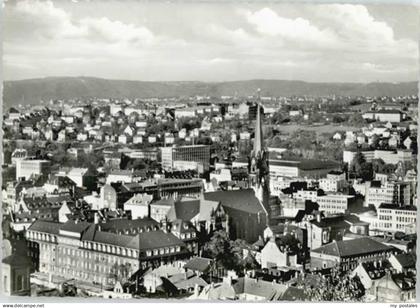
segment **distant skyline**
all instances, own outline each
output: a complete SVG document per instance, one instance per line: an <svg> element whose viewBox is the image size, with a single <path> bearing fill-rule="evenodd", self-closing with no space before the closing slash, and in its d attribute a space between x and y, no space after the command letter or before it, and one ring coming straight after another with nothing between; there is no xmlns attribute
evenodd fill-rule
<svg viewBox="0 0 420 308"><path fill-rule="evenodd" d="M173 2L87 1L15 1L7 0L3 9L3 80L13 80L60 76L88 76L111 79L154 81L183 81L192 80L209 82L260 79L297 80L312 82L397 82L414 81L418 79L418 49L419 27L418 8L406 5L303 4L299 3L292 4L267 2L251 3L216 2L212 3Z"/></svg>

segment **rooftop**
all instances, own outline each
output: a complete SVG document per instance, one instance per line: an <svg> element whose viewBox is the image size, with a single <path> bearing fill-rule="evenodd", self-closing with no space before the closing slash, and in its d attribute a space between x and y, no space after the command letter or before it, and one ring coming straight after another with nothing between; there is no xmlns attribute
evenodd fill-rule
<svg viewBox="0 0 420 308"><path fill-rule="evenodd" d="M222 206L251 213L256 214L260 212L266 212L266 210L261 203L256 197L253 189L242 189L240 190L218 191L214 192L210 192L204 193L204 199L208 200L220 202Z"/></svg>
<svg viewBox="0 0 420 308"><path fill-rule="evenodd" d="M312 250L314 252L338 257L342 258L377 253L392 251L392 248L379 242L367 237L343 241L337 241L333 242Z"/></svg>

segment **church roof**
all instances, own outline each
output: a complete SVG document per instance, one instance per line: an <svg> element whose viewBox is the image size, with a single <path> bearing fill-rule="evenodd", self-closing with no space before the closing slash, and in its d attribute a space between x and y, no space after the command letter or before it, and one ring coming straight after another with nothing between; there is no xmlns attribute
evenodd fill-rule
<svg viewBox="0 0 420 308"><path fill-rule="evenodd" d="M208 200L220 202L222 206L255 214L262 211L266 212L266 210L262 204L257 198L253 189L243 189L239 190L219 191L204 193L204 199Z"/></svg>

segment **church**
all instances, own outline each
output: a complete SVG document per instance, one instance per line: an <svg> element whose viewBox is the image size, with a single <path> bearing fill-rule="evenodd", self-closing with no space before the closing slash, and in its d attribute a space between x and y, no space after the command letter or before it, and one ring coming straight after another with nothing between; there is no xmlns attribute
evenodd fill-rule
<svg viewBox="0 0 420 308"><path fill-rule="evenodd" d="M204 194L204 199L219 202L223 208L229 222L228 227L229 236L233 239L243 239L250 243L257 241L259 237L263 235L264 230L270 222L270 217L275 216L279 214L279 205L270 197L269 184L268 153L264 146L261 113L262 115L260 100L258 99L256 120L255 125L255 134L252 152L249 158L248 171L248 188L246 189L209 192Z"/></svg>

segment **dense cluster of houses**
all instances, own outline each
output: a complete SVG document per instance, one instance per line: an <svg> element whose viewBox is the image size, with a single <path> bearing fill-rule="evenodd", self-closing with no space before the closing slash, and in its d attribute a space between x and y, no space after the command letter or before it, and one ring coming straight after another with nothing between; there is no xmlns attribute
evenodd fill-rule
<svg viewBox="0 0 420 308"><path fill-rule="evenodd" d="M9 295L42 294L51 290L62 290L70 285L74 287L77 295L125 299L135 297L183 297L195 300L307 301L324 299L315 296L324 280L337 275L347 284L330 290L349 300L380 301L415 301L416 257L417 172L414 167L417 124L403 118L379 117L381 110L375 110L374 122L357 132L337 133L332 138L343 141L343 147L356 146L356 150L345 150L343 161L351 164L359 152L369 161L379 159L396 167L390 172L376 172L373 181L351 178L340 162L320 160L286 160L281 158L282 149L267 149L264 143L262 105L237 104L231 108L213 104L152 108L150 104L142 107L125 102L108 104L108 109L77 104L23 113L13 108L9 111L4 126L24 139L47 140L54 143L69 142L91 145L108 142L121 144L117 149L100 148L107 169L95 170L77 167L53 166L47 158L39 158L24 147L17 147L12 154L10 164L16 167L16 178L3 186L3 245L2 273L3 289ZM252 150L248 161L213 161L209 145L180 144L180 140L191 141L204 135L213 136L212 124L237 115L248 118L253 124L252 132L243 132L238 138L252 142ZM214 247L224 247L232 242L243 245L235 251L246 264L242 270L229 269L219 257L212 255ZM165 172L151 172L141 169L120 169L122 156L158 162ZM202 127L189 129L174 127L172 131L160 133L152 130L155 123L180 123L186 118L199 118ZM76 159L82 150L74 144L67 152ZM350 297L345 288L360 288L360 297ZM146 146L139 150L129 146L142 143ZM226 234L229 240L219 238L220 234ZM264 110L271 110L268 102Z"/></svg>

